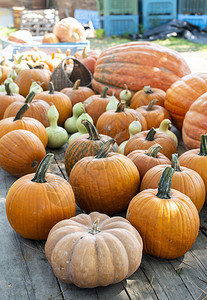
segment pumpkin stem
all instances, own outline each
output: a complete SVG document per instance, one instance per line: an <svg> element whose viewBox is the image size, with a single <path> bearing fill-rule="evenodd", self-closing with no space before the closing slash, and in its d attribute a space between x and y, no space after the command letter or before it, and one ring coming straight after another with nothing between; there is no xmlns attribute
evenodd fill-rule
<svg viewBox="0 0 207 300"><path fill-rule="evenodd" d="M154 93L150 86L144 86L143 90L146 94L150 94Z"/></svg>
<svg viewBox="0 0 207 300"><path fill-rule="evenodd" d="M158 102L158 99L154 99L152 100L151 100L146 109L146 111L151 111L152 110L154 105Z"/></svg>
<svg viewBox="0 0 207 300"><path fill-rule="evenodd" d="M119 113L120 112L124 112L125 106L125 101L122 101L117 104L117 108L115 112Z"/></svg>
<svg viewBox="0 0 207 300"><path fill-rule="evenodd" d="M74 84L73 86L73 90L78 90L78 89L80 85L81 80L79 79L77 79Z"/></svg>
<svg viewBox="0 0 207 300"><path fill-rule="evenodd" d="M111 139L109 140L103 144L101 148L95 157L95 158L99 159L100 158L106 158L111 149L111 148L115 142L115 140L113 139Z"/></svg>
<svg viewBox="0 0 207 300"><path fill-rule="evenodd" d="M19 57L17 61L16 64L21 64L22 60L24 55L22 55L20 56Z"/></svg>
<svg viewBox="0 0 207 300"><path fill-rule="evenodd" d="M170 167L166 167L163 172L160 179L158 186L158 192L156 196L161 199L170 199L171 197L170 193L172 180L172 177L175 171L174 169Z"/></svg>
<svg viewBox="0 0 207 300"><path fill-rule="evenodd" d="M24 103L26 104L22 104L24 105L20 108L15 117L13 120L14 122L18 120L21 120L24 114L29 108L29 104L28 103Z"/></svg>
<svg viewBox="0 0 207 300"><path fill-rule="evenodd" d="M33 68L28 62L27 64L29 68L29 69L33 69Z"/></svg>
<svg viewBox="0 0 207 300"><path fill-rule="evenodd" d="M156 132L156 130L152 127L147 134L146 139L148 141L153 141L154 140L154 136Z"/></svg>
<svg viewBox="0 0 207 300"><path fill-rule="evenodd" d="M26 98L25 103L31 103L35 95L35 92L33 91L29 93Z"/></svg>
<svg viewBox="0 0 207 300"><path fill-rule="evenodd" d="M82 52L82 58L84 59L88 57L88 54L86 52L86 48L85 46Z"/></svg>
<svg viewBox="0 0 207 300"><path fill-rule="evenodd" d="M5 95L10 96L14 96L9 86L9 83L5 83L5 89L7 94Z"/></svg>
<svg viewBox="0 0 207 300"><path fill-rule="evenodd" d="M88 232L89 233L93 235L94 235L100 232L100 229L98 227L100 220L98 217L93 224L92 227Z"/></svg>
<svg viewBox="0 0 207 300"><path fill-rule="evenodd" d="M54 94L55 89L54 91L54 85L52 81L50 81L49 84L49 94Z"/></svg>
<svg viewBox="0 0 207 300"><path fill-rule="evenodd" d="M107 96L108 87L104 87L101 93L101 98L106 98Z"/></svg>
<svg viewBox="0 0 207 300"><path fill-rule="evenodd" d="M84 118L81 122L86 128L89 134L89 138L87 139L92 140L100 140L101 138L99 134L97 129L96 128L89 120L85 119Z"/></svg>
<svg viewBox="0 0 207 300"><path fill-rule="evenodd" d="M47 182L46 177L46 173L50 165L52 158L53 160L54 154L52 153L48 153L42 160L39 165L37 169L34 177L31 181L38 183L43 183Z"/></svg>
<svg viewBox="0 0 207 300"><path fill-rule="evenodd" d="M155 158L157 157L157 153L162 149L162 146L157 143L153 145L147 150L146 156L147 155Z"/></svg>
<svg viewBox="0 0 207 300"><path fill-rule="evenodd" d="M203 134L202 136L201 134L201 138L200 151L198 155L203 156L207 156L207 134Z"/></svg>
<svg viewBox="0 0 207 300"><path fill-rule="evenodd" d="M172 154L171 167L177 172L181 172L180 166L178 158L178 154L177 153L173 153L175 154Z"/></svg>

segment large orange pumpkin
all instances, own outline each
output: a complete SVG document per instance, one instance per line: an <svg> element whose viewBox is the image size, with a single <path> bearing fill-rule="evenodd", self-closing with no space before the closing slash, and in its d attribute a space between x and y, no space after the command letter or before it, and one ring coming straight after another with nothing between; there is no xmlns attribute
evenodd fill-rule
<svg viewBox="0 0 207 300"><path fill-rule="evenodd" d="M164 105L166 109L170 112L172 119L172 123L180 130L182 129L183 123L184 118L192 103L199 97L207 91L207 73L196 73L185 76L179 80L172 84L166 93L166 99Z"/></svg>
<svg viewBox="0 0 207 300"><path fill-rule="evenodd" d="M51 160L54 155L50 153L44 157L40 163L36 173L26 175L17 180L9 189L6 199L6 212L8 220L13 229L25 238L37 240L45 240L49 232L54 225L61 220L69 218L74 216L76 208L74 194L70 185L66 180L59 176L50 173L46 174L48 168Z"/></svg>
<svg viewBox="0 0 207 300"><path fill-rule="evenodd" d="M108 86L110 94L114 92L116 97L118 98L120 92L125 88L125 83L129 90L133 93L141 89L145 86L150 86L153 88L159 88L165 91L170 87L172 83L176 81L185 75L190 74L190 69L185 61L179 53L166 47L143 41L144 42L132 42L114 46L102 52L97 60L95 67L94 77L92 81L92 85L95 91L99 93L102 91L104 86Z"/></svg>
<svg viewBox="0 0 207 300"><path fill-rule="evenodd" d="M199 230L199 225L200 225L198 212L195 206L188 196L174 189L171 189L171 182L174 171L171 167L166 167L160 179L158 189L146 189L135 196L131 201L128 207L126 217L130 222L138 231L143 239L144 251L146 253L158 257L166 259L172 259L177 258L183 255L191 248L197 237Z"/></svg>
<svg viewBox="0 0 207 300"><path fill-rule="evenodd" d="M205 93L199 97L190 107L184 118L182 132L182 136L185 147L187 150L191 149L195 149L200 147L201 137L201 135L206 133L207 131L207 93Z"/></svg>

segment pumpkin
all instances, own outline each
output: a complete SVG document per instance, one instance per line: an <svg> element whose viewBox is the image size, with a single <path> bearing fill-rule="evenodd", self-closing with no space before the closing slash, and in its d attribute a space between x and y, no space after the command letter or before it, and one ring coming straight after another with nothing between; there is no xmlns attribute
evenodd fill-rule
<svg viewBox="0 0 207 300"><path fill-rule="evenodd" d="M106 87L104 87L101 93L102 94L95 94L89 97L83 102L86 112L92 117L94 124L95 126L96 124L98 119L106 110L106 108L110 100L110 96L107 95L108 88Z"/></svg>
<svg viewBox="0 0 207 300"><path fill-rule="evenodd" d="M147 150L135 150L130 153L129 153L127 157L131 159L138 169L140 176L141 181L147 171L157 165L168 164L170 164L171 163L169 159L166 156L158 152L163 148L158 144L157 143L153 145Z"/></svg>
<svg viewBox="0 0 207 300"><path fill-rule="evenodd" d="M168 110L172 118L172 122L177 129L181 130L183 125L183 121L185 116L191 105L195 100L207 91L207 73L195 73L193 74L187 75L182 78L174 83L169 88L166 93L166 99L164 104L166 109Z"/></svg>
<svg viewBox="0 0 207 300"><path fill-rule="evenodd" d="M94 73L96 61L100 54L99 51L94 51L96 50L86 52L86 48L85 46L82 52L82 55L78 57L77 58L77 54L74 55L79 61L85 65L92 74Z"/></svg>
<svg viewBox="0 0 207 300"><path fill-rule="evenodd" d="M120 212L126 209L133 196L137 193L140 181L139 173L133 162L125 156L119 153L109 153L111 146L115 141L112 139L103 144L96 156L84 157L75 164L70 173L69 181L72 186L74 192L77 205L86 212L98 211L103 213L112 214Z"/></svg>
<svg viewBox="0 0 207 300"><path fill-rule="evenodd" d="M130 138L125 147L124 154L127 155L131 152L135 150L146 150L153 145L157 143L161 145L162 147L161 151L159 152L163 154L169 159L171 159L172 154L176 152L176 147L174 142L171 137L170 137L166 134L162 132L158 132L153 128L149 129L151 130L146 130L138 133L136 134L131 138Z"/></svg>
<svg viewBox="0 0 207 300"><path fill-rule="evenodd" d="M131 201L128 207L126 218L139 232L143 240L143 248L145 253L151 255L161 258L168 259L172 259L177 258L183 255L191 248L197 237L199 230L199 217L197 209L189 197L179 191L171 188L171 183L174 170L170 167L166 167L160 179L158 189L146 189L135 196Z"/></svg>
<svg viewBox="0 0 207 300"><path fill-rule="evenodd" d="M53 158L54 154L49 153L41 161L35 174L34 173L23 176L13 183L8 192L6 199L6 212L9 223L16 232L25 238L36 240L45 240L47 237L49 232L54 225L60 221L75 216L76 207L74 194L70 185L66 180L59 176L50 173L46 173L52 158Z"/></svg>
<svg viewBox="0 0 207 300"><path fill-rule="evenodd" d="M195 171L200 174L200 175L204 181L206 188L206 195L207 193L207 171L206 173L207 167L207 135L205 134L204 136L204 133L201 137L200 149L198 148L189 150L183 153L179 158L180 165L194 170Z"/></svg>
<svg viewBox="0 0 207 300"><path fill-rule="evenodd" d="M88 132L88 134L81 135L81 136L74 139L68 146L66 150L65 157L65 168L68 176L69 176L72 168L75 164L78 161L82 158L88 156L93 156L97 154L104 142L105 142L110 139L112 139L108 136L104 135L99 135L99 134L96 128L89 120L85 119L84 118L81 122L86 128ZM111 149L112 152L119 152L118 145L115 143Z"/></svg>
<svg viewBox="0 0 207 300"><path fill-rule="evenodd" d="M0 138L0 167L10 174L16 177L20 177L26 174L35 172L40 162L46 154L45 147L37 136L33 133L27 130L19 129L9 132Z"/></svg>
<svg viewBox="0 0 207 300"><path fill-rule="evenodd" d="M80 79L77 79L72 88L65 88L61 90L61 92L68 96L72 103L72 106L79 102L83 102L89 97L95 94L93 90L87 87L82 86L81 88L80 85Z"/></svg>
<svg viewBox="0 0 207 300"><path fill-rule="evenodd" d="M7 78L8 75L11 70L12 69L8 67L3 65L0 65L0 84L4 83L4 82Z"/></svg>
<svg viewBox="0 0 207 300"><path fill-rule="evenodd" d="M166 96L166 92L161 89L156 88L152 88L149 86L144 86L143 89L142 89L138 91L133 95L131 100L130 103L130 108L136 109L137 108L144 105L148 105L153 99L157 99L158 100L157 105L164 106L165 96Z"/></svg>
<svg viewBox="0 0 207 300"><path fill-rule="evenodd" d="M49 125L49 121L47 115L48 109L49 111L50 106L49 104L42 100L33 100L35 94L30 92L26 98L25 103L29 103L29 107L24 114L24 117L28 117L36 119L41 122L44 126L44 127L48 127ZM14 117L22 106L24 104L23 103L19 101L15 101L8 106L4 113L3 118Z"/></svg>
<svg viewBox="0 0 207 300"><path fill-rule="evenodd" d="M172 178L172 182L171 186L172 188L181 192L189 197L195 205L198 211L199 212L203 206L205 199L206 192L205 187L203 180L199 174L193 170L179 165L177 154L172 155L171 167L175 170L174 174ZM150 189L154 189L158 187L158 184L162 173L167 166L166 162L165 164L161 164L153 167L148 171L146 173L141 183L140 190Z"/></svg>
<svg viewBox="0 0 207 300"><path fill-rule="evenodd" d="M109 110L103 113L98 119L96 124L97 130L98 130L100 134L104 134L109 136L115 139L118 145L129 138L130 136L128 128L131 122L135 120L139 121L141 123L142 129L142 130L146 130L147 126L145 118L137 111L132 109L127 108L123 107L125 106L125 102L120 102L117 106L117 110Z"/></svg>
<svg viewBox="0 0 207 300"><path fill-rule="evenodd" d="M159 105L155 105L155 104L158 100L156 99L152 99L148 105L141 106L136 109L138 111L143 115L147 123L147 129L151 129L152 127L156 128L160 126L161 122L165 119L170 119L170 115L167 110L163 107Z"/></svg>
<svg viewBox="0 0 207 300"><path fill-rule="evenodd" d="M105 286L117 283L130 276L137 270L141 262L143 245L141 237L134 227L125 219L121 217L114 217L110 218L106 215L97 212L93 212L89 214L80 214L67 220L59 221L51 230L48 236L45 246L45 254L53 269L55 276L64 282L74 284L81 288L93 288L99 286Z"/></svg>
<svg viewBox="0 0 207 300"><path fill-rule="evenodd" d="M50 80L49 86L49 90L47 91L42 92L35 95L34 99L42 100L48 103L49 104L53 103L58 111L59 113L58 125L61 126L63 126L66 119L72 115L72 104L69 98L64 93L56 91L54 91L54 86L52 82Z"/></svg>
<svg viewBox="0 0 207 300"><path fill-rule="evenodd" d="M40 139L44 146L45 148L47 145L48 139L46 130L42 123L41 123L37 120L33 118L23 116L25 111L29 108L29 106L26 102L20 109L17 113L15 117L11 117L4 119L0 120L0 138L9 132L14 130L19 129L27 130L32 132Z"/></svg>
<svg viewBox="0 0 207 300"><path fill-rule="evenodd" d="M6 92L0 92L0 120L3 119L4 113L8 106L12 103L17 101L23 103L25 100L26 99L22 96L18 94L13 94L10 89L8 84L5 85Z"/></svg>
<svg viewBox="0 0 207 300"><path fill-rule="evenodd" d="M207 121L206 123L207 115L207 93L205 93L199 97L190 107L188 111L185 116L183 123L182 134L184 145L187 150L199 148L200 146L201 139L201 135L206 133L207 131Z"/></svg>
<svg viewBox="0 0 207 300"><path fill-rule="evenodd" d="M42 40L42 44L47 43L58 43L60 42L56 35L53 33L51 33L45 32Z"/></svg>
<svg viewBox="0 0 207 300"><path fill-rule="evenodd" d="M85 41L86 37L86 33L84 28L79 21L72 17L68 17L68 18L61 19L60 21L56 23L53 29L53 32L59 40L59 41L64 43L73 42L71 43L77 42L81 42Z"/></svg>
<svg viewBox="0 0 207 300"><path fill-rule="evenodd" d="M133 94L141 89L145 86L150 86L153 88L158 88L165 91L170 87L172 83L176 81L185 75L190 74L190 70L187 64L180 54L172 49L149 42L141 41L143 42L133 42L117 45L107 49L102 52L96 62L94 76L92 83L93 89L98 93L100 93L106 85L109 89L109 93L115 92L115 96L118 98L120 92L125 88L124 84L126 84L128 88Z"/></svg>
<svg viewBox="0 0 207 300"><path fill-rule="evenodd" d="M25 97L28 95L32 82L36 82L42 87L44 91L47 90L50 79L51 74L52 74L49 70L45 69L33 68L31 66L31 69L25 69L20 71L17 76L15 80L15 82L19 87L19 93Z"/></svg>

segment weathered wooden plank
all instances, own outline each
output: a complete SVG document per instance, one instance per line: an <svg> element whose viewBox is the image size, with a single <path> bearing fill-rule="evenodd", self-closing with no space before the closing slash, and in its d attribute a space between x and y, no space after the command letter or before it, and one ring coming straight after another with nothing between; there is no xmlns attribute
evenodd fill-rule
<svg viewBox="0 0 207 300"><path fill-rule="evenodd" d="M201 232L200 232L196 240L196 241L190 250L194 258L199 262L202 267L203 272L207 275L207 239L205 235Z"/></svg>
<svg viewBox="0 0 207 300"><path fill-rule="evenodd" d="M54 154L55 155L54 157L59 169L62 174L63 177L67 180L68 180L68 178L67 174L65 170L65 154L68 144L67 142L65 145L58 149L51 149L47 148L46 150L48 154L49 152Z"/></svg>

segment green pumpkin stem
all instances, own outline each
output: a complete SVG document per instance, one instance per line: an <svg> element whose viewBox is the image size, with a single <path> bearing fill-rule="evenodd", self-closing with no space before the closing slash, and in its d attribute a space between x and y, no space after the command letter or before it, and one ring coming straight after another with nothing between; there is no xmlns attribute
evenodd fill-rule
<svg viewBox="0 0 207 300"><path fill-rule="evenodd" d="M119 113L120 112L124 112L125 106L125 101L122 101L117 104L117 108L115 112Z"/></svg>
<svg viewBox="0 0 207 300"><path fill-rule="evenodd" d="M46 178L46 174L49 167L52 159L53 159L54 155L55 154L49 153L42 159L42 160L39 165L37 169L34 177L31 181L38 183L43 183L47 182Z"/></svg>
<svg viewBox="0 0 207 300"><path fill-rule="evenodd" d="M35 95L35 92L33 91L29 93L26 98L25 103L31 103Z"/></svg>
<svg viewBox="0 0 207 300"><path fill-rule="evenodd" d="M29 69L33 69L33 68L28 62L27 64L29 68Z"/></svg>
<svg viewBox="0 0 207 300"><path fill-rule="evenodd" d="M198 155L203 156L207 156L207 134L204 134L202 135L201 136L200 151Z"/></svg>
<svg viewBox="0 0 207 300"><path fill-rule="evenodd" d="M14 96L9 86L9 83L5 83L5 89L7 94L5 95L10 96Z"/></svg>
<svg viewBox="0 0 207 300"><path fill-rule="evenodd" d="M49 94L54 94L54 85L52 81L50 81L49 84Z"/></svg>
<svg viewBox="0 0 207 300"><path fill-rule="evenodd" d="M101 93L101 98L106 98L107 96L108 87L104 87Z"/></svg>
<svg viewBox="0 0 207 300"><path fill-rule="evenodd" d="M89 136L89 138L87 139L92 140L100 140L101 138L99 134L97 129L96 128L89 120L85 119L84 118L81 122L86 128L88 132Z"/></svg>
<svg viewBox="0 0 207 300"><path fill-rule="evenodd" d="M111 148L115 142L115 140L113 139L111 139L109 140L103 144L101 148L95 157L95 158L99 159L102 158L106 158L111 149Z"/></svg>
<svg viewBox="0 0 207 300"><path fill-rule="evenodd" d="M158 99L155 99L151 100L146 109L146 111L151 111L156 103L158 102Z"/></svg>
<svg viewBox="0 0 207 300"><path fill-rule="evenodd" d="M143 90L146 94L150 94L154 93L150 86L144 86Z"/></svg>
<svg viewBox="0 0 207 300"><path fill-rule="evenodd" d="M77 80L76 80L73 86L73 90L78 90L80 85L81 80L79 79Z"/></svg>
<svg viewBox="0 0 207 300"><path fill-rule="evenodd" d="M98 227L100 220L98 217L93 224L92 227L88 232L89 233L93 235L94 235L100 232L99 228Z"/></svg>
<svg viewBox="0 0 207 300"><path fill-rule="evenodd" d="M26 104L22 104L24 105L20 108L15 117L13 120L14 121L21 120L24 114L29 108L29 104L25 103Z"/></svg>
<svg viewBox="0 0 207 300"><path fill-rule="evenodd" d="M163 172L160 179L158 186L158 192L156 196L161 199L170 199L171 197L170 193L172 180L172 177L175 171L174 169L170 167L166 167Z"/></svg>
<svg viewBox="0 0 207 300"><path fill-rule="evenodd" d="M175 154L172 154L171 167L177 172L181 172L180 166L178 158L178 154L177 153L173 153Z"/></svg>
<svg viewBox="0 0 207 300"><path fill-rule="evenodd" d="M154 135L155 137L156 130L152 127L147 134L146 139L148 141L153 141L154 139Z"/></svg>
<svg viewBox="0 0 207 300"><path fill-rule="evenodd" d="M162 146L157 143L153 145L148 149L146 154L149 156L156 158L157 157L157 153L162 149Z"/></svg>

